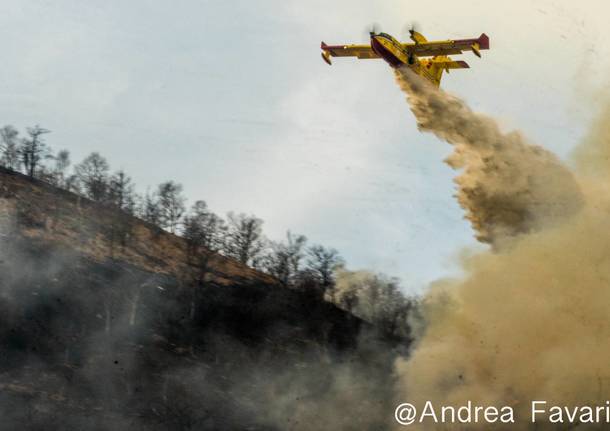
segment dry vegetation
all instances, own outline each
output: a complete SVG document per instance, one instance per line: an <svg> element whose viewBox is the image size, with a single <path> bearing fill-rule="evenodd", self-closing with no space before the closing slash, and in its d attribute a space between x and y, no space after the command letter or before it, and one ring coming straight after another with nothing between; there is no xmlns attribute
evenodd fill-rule
<svg viewBox="0 0 610 431"><path fill-rule="evenodd" d="M90 200L17 173L0 168L0 197L2 201L0 217L12 224L25 236L69 247L99 262L107 260L120 260L150 272L172 275L178 278L188 277L196 269L187 263L187 244L184 239L116 209ZM274 278L241 264L231 258L201 249L203 254L210 254L209 269L206 278L220 285L251 282L276 283Z"/></svg>

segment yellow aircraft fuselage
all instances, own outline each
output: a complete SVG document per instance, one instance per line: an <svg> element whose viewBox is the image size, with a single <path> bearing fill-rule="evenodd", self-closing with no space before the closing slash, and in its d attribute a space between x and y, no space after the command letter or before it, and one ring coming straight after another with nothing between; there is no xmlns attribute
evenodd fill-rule
<svg viewBox="0 0 610 431"><path fill-rule="evenodd" d="M356 57L360 59L367 59L382 58L393 68L407 66L419 75L431 81L435 85L439 87L443 72L453 69L470 68L466 62L453 60L447 55L460 54L465 51L471 51L480 58L480 50L489 49L489 38L484 34L475 39L429 41L418 32L410 30L411 38L414 43L403 43L386 33L370 32L370 45L338 45L330 46L322 42L321 46L322 52L322 57L326 63L331 64L331 57Z"/></svg>
<svg viewBox="0 0 610 431"><path fill-rule="evenodd" d="M404 65L409 64L409 53L403 48L401 43L393 37L385 33L375 34L371 33L371 46L372 50L385 60L389 64L393 67L398 67Z"/></svg>
<svg viewBox="0 0 610 431"><path fill-rule="evenodd" d="M399 41L390 35L383 33L378 34L371 34L371 49L382 58L392 67L397 67L408 66L416 73L426 78L431 81L436 85L440 85L443 69L439 69L433 66L433 61L425 59L421 60L414 55L407 52Z"/></svg>

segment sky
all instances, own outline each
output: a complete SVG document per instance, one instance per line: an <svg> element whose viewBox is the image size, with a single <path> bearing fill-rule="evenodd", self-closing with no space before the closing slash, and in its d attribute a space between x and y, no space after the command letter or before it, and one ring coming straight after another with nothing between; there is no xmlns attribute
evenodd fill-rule
<svg viewBox="0 0 610 431"><path fill-rule="evenodd" d="M320 40L333 44L366 42L371 23L378 23L382 30L405 40L407 27L414 22L428 39L468 38L487 33L492 47L479 59L469 53L463 56L472 69L454 71L443 79L442 88L465 99L474 110L494 116L505 130L518 129L565 160L586 130L601 96L608 93L610 34L605 20L610 14L610 6L602 0L537 0L493 1L473 0L425 2L398 0L290 0L224 1L196 0L150 1L0 0L0 38L4 52L0 69L0 125L11 124L21 129L37 123L52 131L47 140L54 150L67 149L76 163L94 150L104 155L115 169L126 169L142 191L170 178L182 184L190 202L202 199L217 213L232 211L254 214L265 220L266 235L281 240L287 230L308 236L310 241L339 249L351 269L368 269L399 277L406 293L420 293L435 279L459 274L458 255L464 251L480 248L453 197L455 173L442 162L452 149L433 136L420 133L389 68L383 61L336 59L330 68L320 59Z"/></svg>

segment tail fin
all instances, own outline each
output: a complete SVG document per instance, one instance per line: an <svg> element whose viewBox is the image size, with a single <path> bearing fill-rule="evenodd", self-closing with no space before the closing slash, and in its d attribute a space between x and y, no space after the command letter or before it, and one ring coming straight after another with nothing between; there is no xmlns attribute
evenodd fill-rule
<svg viewBox="0 0 610 431"><path fill-rule="evenodd" d="M490 48L490 41L488 36L484 33L482 33L479 38L478 40L479 48L483 50L486 50Z"/></svg>
<svg viewBox="0 0 610 431"><path fill-rule="evenodd" d="M471 49L474 54L480 58L481 58L481 54L480 50L484 50L489 49L489 37L484 33L482 33L480 37L471 45Z"/></svg>

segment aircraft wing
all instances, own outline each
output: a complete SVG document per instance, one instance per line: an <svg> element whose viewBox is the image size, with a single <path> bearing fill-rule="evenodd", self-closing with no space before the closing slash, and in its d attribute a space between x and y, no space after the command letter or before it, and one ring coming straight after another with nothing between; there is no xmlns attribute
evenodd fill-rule
<svg viewBox="0 0 610 431"><path fill-rule="evenodd" d="M419 56L433 56L459 54L463 53L465 51L471 51L480 57L480 50L484 50L489 49L489 37L483 33L479 38L475 39L448 40L444 41L424 41L417 43L413 43L403 44L404 48L409 52Z"/></svg>
<svg viewBox="0 0 610 431"><path fill-rule="evenodd" d="M322 42L321 45L323 59L329 64L331 64L330 57L356 57L360 59L367 59L380 58L372 49L370 45L336 45L330 46Z"/></svg>

